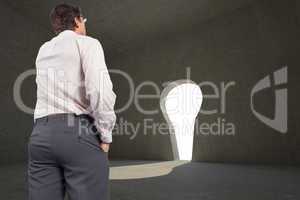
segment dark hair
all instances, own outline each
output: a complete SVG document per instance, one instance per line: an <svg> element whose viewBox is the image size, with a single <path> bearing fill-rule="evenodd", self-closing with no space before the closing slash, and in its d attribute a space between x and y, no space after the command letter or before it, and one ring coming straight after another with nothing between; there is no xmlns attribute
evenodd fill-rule
<svg viewBox="0 0 300 200"><path fill-rule="evenodd" d="M76 24L74 18L79 18L81 15L81 11L80 7L71 5L63 3L58 5L53 8L50 14L50 19L52 27L55 33L57 34L65 30L74 30L76 26Z"/></svg>

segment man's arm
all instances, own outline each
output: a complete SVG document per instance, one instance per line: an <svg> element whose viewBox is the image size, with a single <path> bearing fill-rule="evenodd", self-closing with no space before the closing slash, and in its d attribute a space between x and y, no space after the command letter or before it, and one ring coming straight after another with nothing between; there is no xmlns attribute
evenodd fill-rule
<svg viewBox="0 0 300 200"><path fill-rule="evenodd" d="M107 68L105 61L104 54L102 47L99 41L95 39L88 44L82 54L82 65L85 78L84 86L85 84L87 98L90 102L90 107L92 114L95 119L95 125L97 129L101 135L101 140L105 143L112 143L112 130L115 124L116 116L114 111L114 107L116 96L113 91L113 87Z"/></svg>

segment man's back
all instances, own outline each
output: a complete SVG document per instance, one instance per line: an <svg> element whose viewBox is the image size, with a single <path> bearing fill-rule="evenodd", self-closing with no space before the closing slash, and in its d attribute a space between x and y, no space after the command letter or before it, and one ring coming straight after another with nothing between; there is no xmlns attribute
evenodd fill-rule
<svg viewBox="0 0 300 200"><path fill-rule="evenodd" d="M88 107L88 101L85 97L84 76L81 64L80 54L81 48L85 48L84 43L91 42L92 38L79 35L72 31L67 30L62 32L51 40L47 42L40 48L36 61L37 74L36 78L37 88L37 102L34 117L36 119L50 114L61 113L74 113L78 114L85 113L89 113L87 109Z"/></svg>
<svg viewBox="0 0 300 200"><path fill-rule="evenodd" d="M70 30L65 30L51 40L45 43L40 49L36 61L37 74L36 78L37 88L37 101L34 116L35 119L43 117L48 115L62 113L89 114L95 118L95 124L98 130L102 132L102 139L109 143L112 141L111 132L115 122L115 118L114 107L116 96L112 89L113 87L105 62L102 46L98 40L88 36L80 35Z"/></svg>

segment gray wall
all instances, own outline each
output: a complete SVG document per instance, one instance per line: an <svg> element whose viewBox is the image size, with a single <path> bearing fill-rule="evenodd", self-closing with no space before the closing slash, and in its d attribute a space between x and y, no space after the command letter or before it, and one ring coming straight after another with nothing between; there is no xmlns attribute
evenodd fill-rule
<svg viewBox="0 0 300 200"><path fill-rule="evenodd" d="M213 124L219 117L235 125L235 135L204 135L196 129L195 134L193 160L198 161L263 163L275 163L288 164L299 163L300 143L297 119L299 119L298 98L298 59L296 55L300 47L298 38L300 17L299 12L300 4L295 0L277 2L269 0L261 1L192 1L188 3L181 1L160 1L142 2L132 1L100 1L79 2L88 17L88 30L91 35L100 39L104 47L107 63L110 69L117 69L127 72L133 79L136 86L146 80L155 82L162 92L164 82L185 78L186 66L191 68L191 79L197 83L209 81L220 86L221 81L227 83L232 81L236 84L228 89L226 95L226 113L220 113L220 99L204 99L203 109L218 109L218 113L210 115L199 114L197 118L198 126L204 123ZM50 9L57 1L45 2L34 0L23 2L1 2L0 12L5 16L3 22L7 29L1 32L1 52L2 70L0 82L1 97L0 154L0 163L6 164L26 160L26 143L32 127L32 116L21 112L14 104L12 94L12 88L17 76L26 70L33 68L36 54L40 45L52 37L47 17ZM127 110L118 114L118 125L124 119L136 125L141 122L140 130L134 140L129 139L133 134L130 130L121 136L115 132L114 141L110 154L111 158L168 160L172 159L170 140L168 135L145 133L143 129L144 119L151 119L156 123L165 123L162 113L152 115L144 115L137 110L133 103ZM250 107L250 93L253 86L262 78L285 65L288 65L288 133L282 134L259 121L252 113ZM261 113L273 116L274 96L273 90L268 90L256 97L255 106ZM120 108L128 99L128 83L121 77L112 73L115 91L118 95L116 108ZM35 89L34 76L23 84L22 95L27 105L33 106L35 102ZM139 101L144 109L159 108L159 99ZM154 94L153 88L144 88L141 92ZM203 87L203 93L208 95L212 92L211 88Z"/></svg>
<svg viewBox="0 0 300 200"><path fill-rule="evenodd" d="M1 57L1 70L0 87L1 95L0 102L1 106L0 129L0 163L2 164L12 163L24 160L26 155L26 146L27 138L31 131L33 122L32 116L21 112L16 106L13 99L13 86L16 79L21 73L29 69L34 69L35 58L40 45L47 37L47 32L40 27L36 25L20 12L7 6L1 2L0 7L1 16L3 16L3 28L0 33L1 39L0 53ZM26 80L22 86L22 96L26 104L31 107L35 104L35 88L34 77Z"/></svg>
<svg viewBox="0 0 300 200"><path fill-rule="evenodd" d="M193 160L198 161L233 162L262 163L299 163L300 143L296 120L299 116L297 109L297 79L299 69L297 69L299 62L296 55L299 49L299 19L296 15L298 10L294 1L287 1L279 3L272 1L258 1L235 10L207 20L182 31L158 35L155 39L141 41L140 46L134 50L128 52L119 62L120 68L132 75L134 82L138 85L145 80L151 80L158 84L162 91L164 82L185 78L186 66L191 68L191 79L197 83L209 81L217 85L219 89L222 82L229 83L234 81L235 85L228 88L225 94L226 101L225 105L226 111L222 113L220 103L222 98L214 99L204 99L203 109L208 110L217 109L217 113L209 115L200 113L197 118L199 127L204 123L212 124L217 122L218 118L226 120L226 123L233 123L235 127L235 135L205 135L199 128L195 130ZM288 132L283 134L265 125L256 118L250 109L250 93L255 84L261 79L284 66L288 66ZM165 135L155 136L148 131L148 135L141 131L134 141L125 136L116 136L112 153L115 157L158 159L172 159L169 136ZM270 117L274 117L274 88L263 92L255 97L254 105L258 111ZM133 107L119 116L135 124L140 123L147 118L153 118L153 122L165 122L162 114L144 116ZM160 105L158 100L145 100L140 102L143 108L153 108ZM117 84L119 79L115 78L117 89L120 93L127 91L122 84ZM203 94L209 94L213 92L211 87L202 87ZM144 88L145 93L155 94L154 88ZM126 93L119 98L123 100Z"/></svg>

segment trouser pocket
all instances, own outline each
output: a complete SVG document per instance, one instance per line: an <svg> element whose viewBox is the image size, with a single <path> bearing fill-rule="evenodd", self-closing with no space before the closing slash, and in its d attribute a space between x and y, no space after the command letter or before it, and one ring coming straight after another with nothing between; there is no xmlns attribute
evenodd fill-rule
<svg viewBox="0 0 300 200"><path fill-rule="evenodd" d="M81 143L90 147L94 149L99 150L103 152L104 152L100 146L101 141L99 135L97 134L80 134L78 138L80 143Z"/></svg>
<svg viewBox="0 0 300 200"><path fill-rule="evenodd" d="M100 146L101 141L100 137L100 133L97 130L97 129L93 123L93 120L89 119L91 118L87 118L83 117L85 118L79 118L79 132L78 139L79 137L79 142L92 148L104 152L102 148Z"/></svg>

